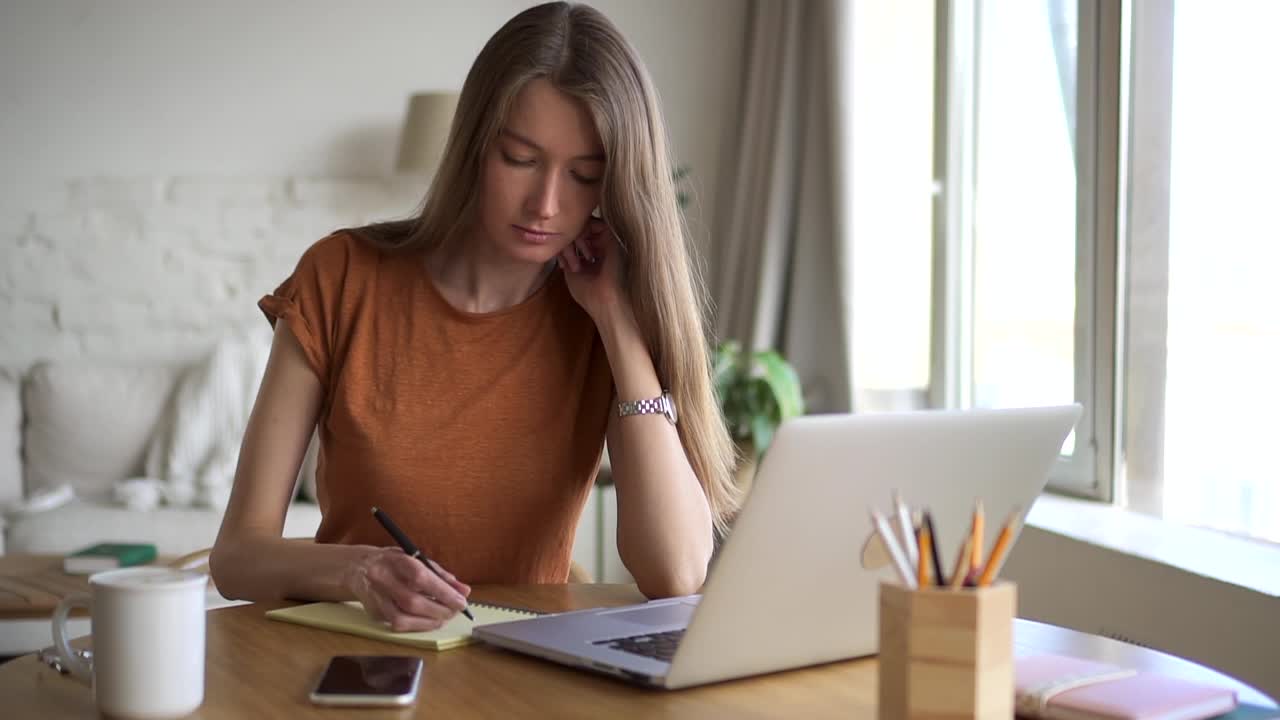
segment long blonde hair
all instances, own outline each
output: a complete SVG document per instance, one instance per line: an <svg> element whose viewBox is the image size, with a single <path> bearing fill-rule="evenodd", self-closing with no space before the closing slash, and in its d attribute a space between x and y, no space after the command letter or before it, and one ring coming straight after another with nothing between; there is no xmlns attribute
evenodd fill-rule
<svg viewBox="0 0 1280 720"><path fill-rule="evenodd" d="M383 248L428 252L459 239L475 219L483 159L498 135L519 90L532 79L544 78L560 91L582 102L591 114L607 155L600 202L601 215L623 244L627 269L627 287L640 327L659 376L677 403L679 434L692 467L706 494L717 531L723 534L742 497L733 479L736 454L716 402L710 374L709 340L704 331L708 305L706 289L691 259L692 251L677 203L665 125L651 80L637 53L608 19L591 7L555 1L527 9L508 21L485 45L467 75L439 167L417 217L356 228L354 233Z"/></svg>

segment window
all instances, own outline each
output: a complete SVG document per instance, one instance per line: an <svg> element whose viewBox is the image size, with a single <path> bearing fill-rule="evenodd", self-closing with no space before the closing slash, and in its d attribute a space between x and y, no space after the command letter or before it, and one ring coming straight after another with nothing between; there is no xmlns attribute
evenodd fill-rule
<svg viewBox="0 0 1280 720"><path fill-rule="evenodd" d="M1235 0L1214 3L1136 4L1133 13L1132 171L1130 186L1129 359L1127 363L1128 461L1124 469L1125 501L1133 507L1182 523L1200 525L1280 542L1280 468L1274 462L1275 408L1280 407L1280 310L1271 276L1280 268L1280 235L1274 228L1275 167L1280 166L1280 138L1274 127L1280 103L1269 68L1275 67L1271 39L1280 20L1280 5L1266 0Z"/></svg>
<svg viewBox="0 0 1280 720"><path fill-rule="evenodd" d="M1280 396L1280 305L1267 282L1280 266L1280 239L1270 221L1280 140L1272 125L1280 112L1280 93L1272 92L1270 36L1280 24L1280 4L1262 0L1219 2L1110 2L1103 0L940 0L938 7L938 128L934 170L943 191L936 199L930 404L951 407L992 407L1081 401L1086 415L1066 445L1050 484L1054 489L1120 503L1173 520L1280 542L1280 470L1271 458Z"/></svg>
<svg viewBox="0 0 1280 720"><path fill-rule="evenodd" d="M857 259L851 267L853 347L852 365L856 407L861 411L908 409L923 406L930 370L931 259L934 229L931 207L933 203L935 0L902 0L895 2L857 2L849 5L851 70L848 89L853 109L849 132L854 153L850 186L852 254Z"/></svg>
<svg viewBox="0 0 1280 720"><path fill-rule="evenodd" d="M1111 492L1113 415L1109 410L1114 389L1114 309L1115 189L1119 58L1117 5L1087 0L955 0L945 3L947 22L940 31L947 46L941 113L947 117L947 151L939 156L936 171L946 191L939 210L946 218L936 242L935 294L942 300L935 316L933 404L948 407L1012 407L1080 402L1085 408L1083 420L1066 443L1050 481L1055 489L1105 499Z"/></svg>
<svg viewBox="0 0 1280 720"><path fill-rule="evenodd" d="M976 74L973 242L973 337L972 404L981 407L1025 406L1069 403L1074 400L1074 348L1076 252L1076 171L1074 158L1075 80L1074 47L1055 52L1067 42L1053 33L1055 19L1048 3L1014 2L984 2L979 5ZM1074 2L1056 3L1068 15L1074 15Z"/></svg>
<svg viewBox="0 0 1280 720"><path fill-rule="evenodd" d="M1280 389L1280 305L1267 283L1280 264L1280 236L1270 226L1274 168L1280 167L1280 135L1271 127L1280 115L1280 94L1271 90L1269 37L1280 24L1280 4L1264 0L1177 3L1087 0L917 0L853 5L853 256L855 402L859 411L933 407L998 407L1080 402L1085 411L1050 478L1051 490L1113 502L1176 521L1280 542L1280 466L1270 460Z"/></svg>

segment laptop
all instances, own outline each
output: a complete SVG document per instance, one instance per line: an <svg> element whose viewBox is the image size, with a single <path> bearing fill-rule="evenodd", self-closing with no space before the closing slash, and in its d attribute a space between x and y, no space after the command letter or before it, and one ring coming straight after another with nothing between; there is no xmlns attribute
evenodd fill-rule
<svg viewBox="0 0 1280 720"><path fill-rule="evenodd" d="M474 628L474 636L495 646L659 688L675 689L858 657L878 652L878 584L897 577L873 542L869 507L890 511L895 489L911 506L930 509L947 568L969 528L975 499L983 500L987 520L985 544L989 550L1004 520L1015 508L1025 514L1043 488L1065 440L1081 414L1080 405L1041 408L806 416L784 422L760 465L752 491L712 567L700 594L621 607L575 611Z"/></svg>

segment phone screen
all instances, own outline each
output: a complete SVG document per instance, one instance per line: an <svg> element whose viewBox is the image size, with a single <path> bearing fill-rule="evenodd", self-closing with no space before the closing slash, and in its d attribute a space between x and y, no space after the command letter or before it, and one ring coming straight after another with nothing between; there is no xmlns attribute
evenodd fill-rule
<svg viewBox="0 0 1280 720"><path fill-rule="evenodd" d="M382 698L390 700L401 699L412 699L416 692L422 667L422 658L410 656L337 656L332 658L315 689L313 695L319 698L338 696L351 696L371 699Z"/></svg>

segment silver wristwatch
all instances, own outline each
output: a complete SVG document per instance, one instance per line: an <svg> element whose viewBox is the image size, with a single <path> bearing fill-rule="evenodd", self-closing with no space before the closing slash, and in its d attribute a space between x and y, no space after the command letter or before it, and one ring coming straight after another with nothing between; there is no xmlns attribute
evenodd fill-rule
<svg viewBox="0 0 1280 720"><path fill-rule="evenodd" d="M677 421L677 412L675 403L670 393L664 390L661 396L654 398L635 401L621 401L618 405L619 418L633 415L662 413L673 426Z"/></svg>

